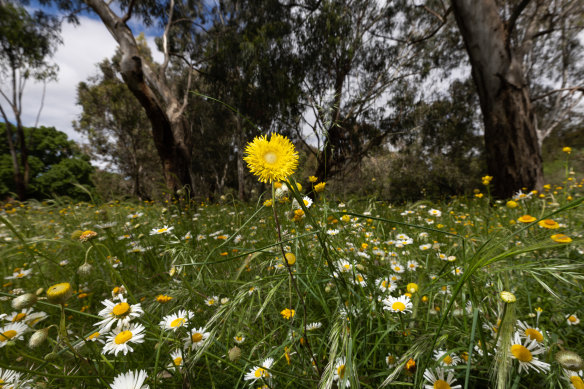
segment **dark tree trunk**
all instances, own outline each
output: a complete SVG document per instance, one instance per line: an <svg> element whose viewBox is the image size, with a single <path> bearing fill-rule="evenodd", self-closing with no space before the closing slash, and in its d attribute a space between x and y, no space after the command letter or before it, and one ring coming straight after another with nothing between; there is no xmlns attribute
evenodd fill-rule
<svg viewBox="0 0 584 389"><path fill-rule="evenodd" d="M510 46L510 40L506 39L509 31L499 15L496 0L452 0L455 17L463 38L472 66L472 75L478 92L485 128L484 137L489 174L493 176L493 194L497 197L504 198L523 188L532 189L540 189L543 184L542 160L537 141L533 112L529 96L529 90L522 70L520 58Z"/></svg>
<svg viewBox="0 0 584 389"><path fill-rule="evenodd" d="M97 14L119 45L122 53L122 58L120 64L122 78L130 90L144 108L151 125L154 143L162 164L165 181L168 189L175 193L181 188L185 188L189 191L193 191L192 170L192 139L189 128L184 121L182 114L185 105L180 104L171 87L163 77L156 76L150 67L142 61L135 38L126 23L127 19L118 17L110 8L108 4L101 0L84 0Z"/></svg>

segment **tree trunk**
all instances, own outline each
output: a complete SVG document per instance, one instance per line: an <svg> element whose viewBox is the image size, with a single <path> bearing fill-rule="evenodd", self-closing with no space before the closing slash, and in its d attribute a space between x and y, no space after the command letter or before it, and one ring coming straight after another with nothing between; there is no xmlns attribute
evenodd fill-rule
<svg viewBox="0 0 584 389"><path fill-rule="evenodd" d="M5 127L5 131L10 153L13 167L13 178L15 186L16 193L20 201L24 201L26 194L26 188L23 174L22 174L15 145L13 139L13 132L11 129L12 124L10 122L4 110L0 104L0 111L4 120Z"/></svg>
<svg viewBox="0 0 584 389"><path fill-rule="evenodd" d="M496 0L452 0L455 17L463 38L472 66L472 75L478 92L485 128L484 134L488 171L493 177L493 193L496 197L505 198L522 189L541 189L543 182L542 160L537 141L533 109L530 102L529 91L523 72L520 59L510 46L510 40L506 40L508 31L498 12Z"/></svg>
<svg viewBox="0 0 584 389"><path fill-rule="evenodd" d="M153 71L143 61L133 35L125 20L117 16L103 0L84 0L85 3L94 10L119 45L122 53L122 58L120 64L122 78L130 90L144 108L151 125L154 143L163 166L164 177L168 189L175 193L183 187L192 192L193 186L191 167L192 159L192 139L189 129L183 119L182 112L184 104L182 108L167 81L156 76Z"/></svg>

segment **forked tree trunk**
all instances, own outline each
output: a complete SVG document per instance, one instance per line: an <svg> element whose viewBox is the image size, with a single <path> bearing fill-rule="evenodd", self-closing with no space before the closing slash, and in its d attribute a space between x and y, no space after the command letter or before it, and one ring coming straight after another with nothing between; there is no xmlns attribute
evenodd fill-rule
<svg viewBox="0 0 584 389"><path fill-rule="evenodd" d="M485 128L484 135L488 170L493 177L493 195L504 198L523 188L530 189L541 189L543 182L542 160L537 141L533 110L530 102L529 91L522 69L520 59L511 46L507 37L508 31L499 14L495 0L452 0L455 17L463 38L472 66L472 75L478 92Z"/></svg>
<svg viewBox="0 0 584 389"><path fill-rule="evenodd" d="M144 108L151 125L154 143L162 163L165 181L168 188L174 193L185 186L189 191L193 191L192 170L192 137L182 115L184 109L168 82L162 77L156 76L153 70L143 62L135 39L130 29L126 23L127 19L121 18L110 9L109 4L101 0L84 0L85 3L95 11L119 45L122 53L122 58L120 64L122 78L130 90Z"/></svg>

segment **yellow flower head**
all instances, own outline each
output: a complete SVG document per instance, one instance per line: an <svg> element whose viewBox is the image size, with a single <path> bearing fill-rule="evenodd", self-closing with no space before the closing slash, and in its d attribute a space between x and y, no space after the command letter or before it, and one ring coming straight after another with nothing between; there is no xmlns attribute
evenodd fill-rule
<svg viewBox="0 0 584 389"><path fill-rule="evenodd" d="M309 180L310 183L314 183L318 181L318 177L314 176L309 176L308 180Z"/></svg>
<svg viewBox="0 0 584 389"><path fill-rule="evenodd" d="M48 301L52 303L57 303L62 304L70 298L72 294L72 289L70 284L66 282L62 283L59 283L48 288L46 293Z"/></svg>
<svg viewBox="0 0 584 389"><path fill-rule="evenodd" d="M272 134L269 141L266 136L257 137L247 145L245 151L246 155L243 159L247 162L249 168L252 174L258 176L259 181L265 183L284 180L295 172L298 164L298 154L289 139L279 134Z"/></svg>
<svg viewBox="0 0 584 389"><path fill-rule="evenodd" d="M551 239L558 243L568 243L572 242L572 239L569 237L563 234L555 234L551 236Z"/></svg>
<svg viewBox="0 0 584 389"><path fill-rule="evenodd" d="M563 147L562 150L565 153L570 154L572 150L570 147Z"/></svg>
<svg viewBox="0 0 584 389"><path fill-rule="evenodd" d="M560 227L558 223L555 221L551 219L546 219L539 221L538 224L541 227L548 229L557 229Z"/></svg>
<svg viewBox="0 0 584 389"><path fill-rule="evenodd" d="M324 182L322 182L315 185L314 186L314 191L318 193L324 191L326 183Z"/></svg>
<svg viewBox="0 0 584 389"><path fill-rule="evenodd" d="M517 202L513 200L509 200L506 204L506 207L512 209L516 208L518 207L518 203Z"/></svg>
<svg viewBox="0 0 584 389"><path fill-rule="evenodd" d="M538 219L530 215L524 215L519 218L518 219L519 222L524 223L531 223Z"/></svg>
<svg viewBox="0 0 584 389"><path fill-rule="evenodd" d="M282 310L280 313L285 319L290 320L295 314L295 310L286 308L287 309Z"/></svg>
<svg viewBox="0 0 584 389"><path fill-rule="evenodd" d="M488 185L489 185L493 178L492 176L487 175L482 177L482 181L483 185L487 186Z"/></svg>

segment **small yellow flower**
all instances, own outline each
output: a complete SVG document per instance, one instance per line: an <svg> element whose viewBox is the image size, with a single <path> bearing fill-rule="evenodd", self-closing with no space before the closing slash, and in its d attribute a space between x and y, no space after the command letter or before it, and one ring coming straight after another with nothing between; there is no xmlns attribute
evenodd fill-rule
<svg viewBox="0 0 584 389"><path fill-rule="evenodd" d="M482 184L486 186L488 186L494 177L487 175L483 177L482 178Z"/></svg>
<svg viewBox="0 0 584 389"><path fill-rule="evenodd" d="M163 304L168 302L173 299L173 297L166 295L161 295L163 294L156 296L156 300L158 303Z"/></svg>
<svg viewBox="0 0 584 389"><path fill-rule="evenodd" d="M557 229L560 227L558 223L551 219L545 219L540 221L539 220L538 225L541 227L548 229Z"/></svg>
<svg viewBox="0 0 584 389"><path fill-rule="evenodd" d="M516 298L514 294L510 292L506 291L502 291L500 294L501 299L506 303L512 303L516 302Z"/></svg>
<svg viewBox="0 0 584 389"><path fill-rule="evenodd" d="M568 243L572 242L572 239L569 237L563 234L555 234L551 236L551 239L558 243Z"/></svg>
<svg viewBox="0 0 584 389"><path fill-rule="evenodd" d="M514 209L518 207L518 203L517 202L513 200L509 200L506 204L506 207L512 209Z"/></svg>
<svg viewBox="0 0 584 389"><path fill-rule="evenodd" d="M266 207L272 207L273 203L274 202L270 199L263 201L263 205Z"/></svg>
<svg viewBox="0 0 584 389"><path fill-rule="evenodd" d="M409 293L413 293L412 294L417 292L419 288L417 284L415 283L408 283L406 287L406 289Z"/></svg>
<svg viewBox="0 0 584 389"><path fill-rule="evenodd" d="M309 176L308 180L309 180L310 183L314 183L318 181L318 178L315 176Z"/></svg>
<svg viewBox="0 0 584 389"><path fill-rule="evenodd" d="M522 223L531 223L538 219L535 218L535 217L528 215L524 215L520 217L517 220Z"/></svg>
<svg viewBox="0 0 584 389"><path fill-rule="evenodd" d="M89 230L85 230L87 231L84 231L80 234L79 239L81 242L85 242L90 240L96 237L97 235L97 233L93 231Z"/></svg>
<svg viewBox="0 0 584 389"><path fill-rule="evenodd" d="M285 254L285 258L288 264L289 265L291 266L295 264L296 260L296 256L292 253L291 254L290 252Z"/></svg>
<svg viewBox="0 0 584 389"><path fill-rule="evenodd" d="M285 319L290 320L295 314L295 310L286 308L287 309L282 310L280 313Z"/></svg>
<svg viewBox="0 0 584 389"><path fill-rule="evenodd" d="M315 192L319 193L323 191L324 191L326 183L324 182L323 182L316 184L314 187Z"/></svg>
<svg viewBox="0 0 584 389"><path fill-rule="evenodd" d="M47 293L46 291L48 301L52 303L57 303L62 304L70 298L72 294L72 289L70 284L66 282L62 283L59 283L48 288Z"/></svg>
<svg viewBox="0 0 584 389"><path fill-rule="evenodd" d="M564 153L569 154L571 153L572 149L569 147L563 147L562 150Z"/></svg>
<svg viewBox="0 0 584 389"><path fill-rule="evenodd" d="M295 172L298 162L298 154L294 146L289 139L279 134L272 134L269 141L266 136L257 137L246 146L244 159L247 163L251 173L257 176L259 181L265 183L284 180Z"/></svg>

